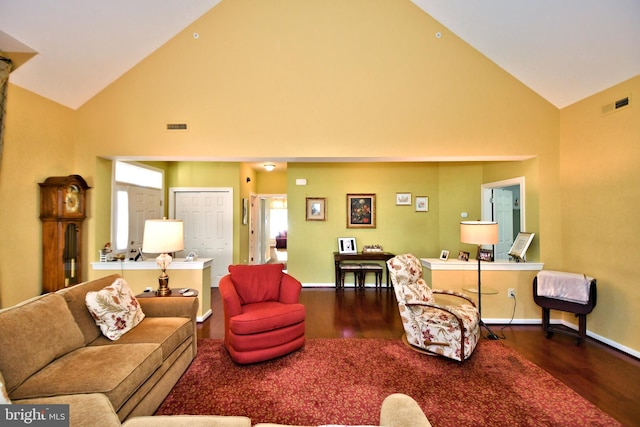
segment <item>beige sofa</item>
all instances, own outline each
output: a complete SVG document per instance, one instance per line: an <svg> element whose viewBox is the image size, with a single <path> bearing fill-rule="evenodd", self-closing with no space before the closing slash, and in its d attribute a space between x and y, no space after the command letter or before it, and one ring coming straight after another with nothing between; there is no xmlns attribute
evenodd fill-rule
<svg viewBox="0 0 640 427"><path fill-rule="evenodd" d="M15 403L31 403L52 404L61 403L70 405L70 426L103 427L120 427L121 423L108 398L104 394L95 393L35 399L27 399ZM183 415L174 415L172 416L143 416L130 418L121 426L126 427L252 427L250 418L240 416L221 416L209 415L205 416ZM380 426L393 427L432 427L417 402L407 395L397 393L389 396L383 401L380 412ZM280 424L258 423L253 427L305 427L303 426L288 426Z"/></svg>
<svg viewBox="0 0 640 427"><path fill-rule="evenodd" d="M9 399L12 404L69 404L70 426L133 427L167 427L172 426L206 427L251 427L251 420L243 416L195 416L187 415L165 416L151 416L164 399L194 358L197 350L196 327L197 298L141 298L137 300L146 316L141 322L115 342L104 337L86 307L85 296L89 291L99 291L115 282L119 275L112 275L96 280L82 283L57 292L39 296L12 307L0 310L0 389L6 388L8 395L0 394L0 404ZM430 427L429 422L415 401L408 396L395 394L388 397L381 406L380 425L391 427ZM261 427L278 426L275 424L255 424Z"/></svg>
<svg viewBox="0 0 640 427"><path fill-rule="evenodd" d="M111 341L103 335L85 305L85 295L90 291L98 291L112 284L120 276L112 275L30 299L20 304L0 311L0 372L9 397L13 403L75 403L77 398L83 404L71 406L88 417L92 415L91 405L85 400L93 402L104 398L98 396L85 397L97 393L106 397L120 421L136 416L152 415L187 368L197 352L196 326L197 298L143 298L137 299L146 317L139 324L116 341ZM82 418L72 413L71 418L83 425Z"/></svg>

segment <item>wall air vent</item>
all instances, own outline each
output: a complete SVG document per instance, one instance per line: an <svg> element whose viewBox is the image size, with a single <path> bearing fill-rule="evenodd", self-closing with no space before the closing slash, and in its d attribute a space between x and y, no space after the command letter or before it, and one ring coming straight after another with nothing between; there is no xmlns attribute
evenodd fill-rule
<svg viewBox="0 0 640 427"><path fill-rule="evenodd" d="M621 109L628 107L631 105L631 98L632 97L629 96L622 98L611 103L607 104L602 107L602 114L605 114L620 110Z"/></svg>
<svg viewBox="0 0 640 427"><path fill-rule="evenodd" d="M188 126L187 123L167 123L166 128L168 130L188 130Z"/></svg>
<svg viewBox="0 0 640 427"><path fill-rule="evenodd" d="M615 108L616 110L620 108L622 108L629 105L629 97L625 97L625 98L618 100L615 103Z"/></svg>

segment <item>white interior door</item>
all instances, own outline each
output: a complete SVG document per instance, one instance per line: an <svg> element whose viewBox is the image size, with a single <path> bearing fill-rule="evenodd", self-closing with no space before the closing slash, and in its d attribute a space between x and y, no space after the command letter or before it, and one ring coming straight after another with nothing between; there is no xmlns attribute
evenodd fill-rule
<svg viewBox="0 0 640 427"><path fill-rule="evenodd" d="M228 266L233 262L233 200L232 189L224 189L170 189L171 194L173 194L174 218L184 220L184 228L185 250L178 255L183 258L190 252L195 252L199 258L213 258L211 273L211 287L217 287L221 277L228 273Z"/></svg>
<svg viewBox="0 0 640 427"><path fill-rule="evenodd" d="M504 260L508 259L508 253L513 243L513 194L511 191L498 188L493 190L493 200L494 220L498 222L498 228L499 240L495 247L495 253L494 255L496 260Z"/></svg>

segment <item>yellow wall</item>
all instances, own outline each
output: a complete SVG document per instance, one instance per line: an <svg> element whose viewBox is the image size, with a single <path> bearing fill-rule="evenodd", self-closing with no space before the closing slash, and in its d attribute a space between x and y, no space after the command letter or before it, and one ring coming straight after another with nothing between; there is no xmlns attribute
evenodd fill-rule
<svg viewBox="0 0 640 427"><path fill-rule="evenodd" d="M640 289L637 282L640 275L637 240L640 235L640 225L637 220L637 212L640 208L640 169L638 165L640 157L640 109L633 102L631 106L609 114L602 114L602 107L626 96L640 93L640 75L621 84L586 99L561 111L560 154L560 185L562 192L562 220L563 264L568 271L583 272L598 279L598 303L588 320L588 327L604 337L620 342L633 349L640 350L640 336L633 326L639 323Z"/></svg>
<svg viewBox="0 0 640 427"><path fill-rule="evenodd" d="M625 254L635 248L630 238L638 234L630 220L636 189L611 189L606 183L636 183L639 177L625 163L637 159L638 121L636 106L606 119L597 116L601 94L570 107L561 112L408 1L365 2L358 0L303 2L296 0L239 0L221 3L74 112L10 85L4 153L0 173L0 197L4 207L0 286L3 307L39 293L41 272L32 262L17 263L16 255L39 263L40 246L37 183L52 175L81 174L91 186L87 226L88 260L108 240L110 195L110 159L205 161L294 158L287 175L292 234L298 229L305 242L291 235L291 244L300 249L300 255L291 254L290 267L305 280L324 283L332 277L324 269L336 238L346 233L344 206L346 192L374 192L379 195L379 229L352 231L360 244L380 243L392 251L414 251L427 256L457 244L460 211L468 211L471 218L479 214L479 184L522 175L527 176L527 203L538 207L526 218L538 226L535 250L547 267L587 269L602 277L604 293L589 325L595 332L621 344L640 349L631 329L605 325L606 316L628 316L626 325L636 323L638 263L624 264ZM234 189L234 202L240 211L243 199L257 191L257 174L244 163L234 163L235 171L225 177ZM304 222L304 192L320 197L329 197L327 224ZM430 212L420 214L392 203L397 190L430 197ZM201 180L192 172L209 166L182 165L175 171L167 168L172 184L187 186ZM492 164L461 163L462 157L531 156L526 162ZM234 218L235 261L247 250L247 227ZM409 164L349 164L349 158L410 160ZM605 93L603 97L638 88L637 78ZM456 159L457 163L417 165L420 161L440 157ZM165 131L167 122L188 122L188 131ZM337 164L303 163L314 158L341 160ZM308 187L295 187L295 177L308 177ZM399 245L396 236L411 233L414 237ZM410 232L413 226L423 229L424 236Z"/></svg>
<svg viewBox="0 0 640 427"><path fill-rule="evenodd" d="M412 253L419 257L438 257L441 250L445 249L456 255L461 249L475 253L477 248L460 243L459 230L462 212L467 212L470 220L481 218L480 185L487 181L483 179L484 166L478 162L461 163L290 163L288 169L288 208L289 220L288 249L288 271L304 283L332 283L334 278L332 253L337 250L337 239L341 237L355 237L359 250L365 245L381 244L385 251L395 253ZM347 227L347 211L346 194L371 193L376 195L376 229L355 229ZM305 221L305 202L307 197L326 197L327 221ZM530 162L505 162L504 167L513 177L524 176L526 181L535 185L536 177L528 172ZM429 200L429 212L416 212L413 204L416 196L427 196ZM412 193L412 206L395 206L395 197L397 192ZM527 212L538 212L538 206L534 198L527 206ZM307 185L298 187L295 183L297 178L307 179Z"/></svg>
<svg viewBox="0 0 640 427"><path fill-rule="evenodd" d="M287 171L273 171L271 172L261 171L256 172L256 192L259 194L287 194Z"/></svg>
<svg viewBox="0 0 640 427"><path fill-rule="evenodd" d="M0 170L0 216L2 243L0 247L0 306L10 306L42 292L41 278L42 257L39 186L48 176L64 176L76 173L75 162L74 129L76 125L76 116L73 111L15 86L10 85L8 93L7 118Z"/></svg>

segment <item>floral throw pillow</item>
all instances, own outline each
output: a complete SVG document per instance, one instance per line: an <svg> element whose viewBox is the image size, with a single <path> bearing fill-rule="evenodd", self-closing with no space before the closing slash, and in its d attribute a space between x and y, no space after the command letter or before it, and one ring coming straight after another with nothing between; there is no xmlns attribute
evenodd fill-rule
<svg viewBox="0 0 640 427"><path fill-rule="evenodd" d="M125 280L119 277L112 285L108 286L97 292L88 292L85 298L85 302L88 309L97 324L100 328L103 335L113 341L117 340L143 320L145 316L139 304Z"/></svg>

